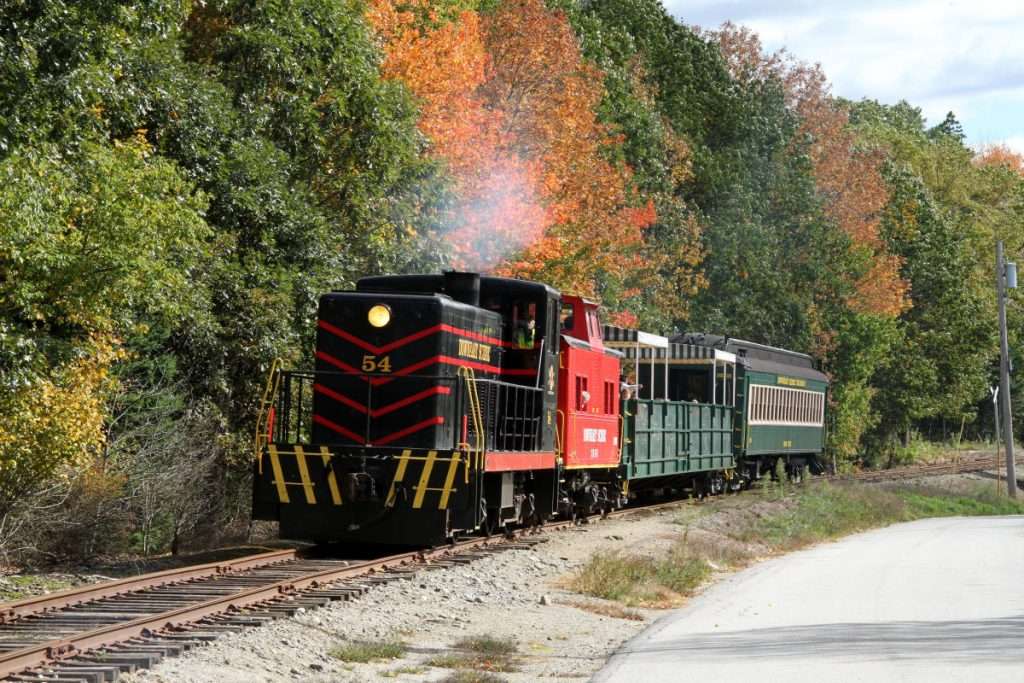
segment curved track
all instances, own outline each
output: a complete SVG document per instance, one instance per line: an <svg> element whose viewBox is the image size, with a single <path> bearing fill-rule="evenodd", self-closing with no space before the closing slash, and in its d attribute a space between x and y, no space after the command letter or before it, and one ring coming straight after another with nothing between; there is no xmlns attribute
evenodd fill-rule
<svg viewBox="0 0 1024 683"><path fill-rule="evenodd" d="M89 683L116 680L120 672L151 666L164 657L177 655L195 645L227 633L293 614L300 608L311 608L364 593L374 584L410 578L412 573L472 561L487 553L531 546L541 539L470 538L445 548L411 552L368 560L305 559L295 550L282 550L221 562L169 570L91 585L0 606L0 677L9 681L51 681L57 683ZM968 457L958 462L867 472L836 478L875 481L995 469L992 455ZM675 501L615 511L614 516L680 504ZM540 528L546 531L572 526L574 521L557 521Z"/></svg>
<svg viewBox="0 0 1024 683"><path fill-rule="evenodd" d="M0 677L10 681L55 681L59 683L113 681L121 672L152 665L164 657L174 655L226 632L257 625L279 617L293 614L300 608L320 607L331 601L349 599L368 590L373 584L408 578L417 571L448 566L482 557L481 552L527 547L535 541L472 538L441 549L410 552L376 559L359 561L303 559L293 549L251 556L228 562L172 570L89 586L3 605L0 626Z"/></svg>

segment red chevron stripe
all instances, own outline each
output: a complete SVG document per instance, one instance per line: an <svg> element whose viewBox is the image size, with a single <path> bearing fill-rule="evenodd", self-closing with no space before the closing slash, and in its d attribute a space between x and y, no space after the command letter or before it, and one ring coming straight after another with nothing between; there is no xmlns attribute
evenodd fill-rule
<svg viewBox="0 0 1024 683"><path fill-rule="evenodd" d="M449 395L452 388L444 386L435 386L395 402L371 411L370 416L379 417L387 414L435 394ZM365 406L320 384L314 383L314 391L320 393L344 404L364 414L368 413Z"/></svg>
<svg viewBox="0 0 1024 683"><path fill-rule="evenodd" d="M318 383L314 383L313 388L315 392L320 393L348 406L353 409L364 414L367 412L366 406L326 387Z"/></svg>
<svg viewBox="0 0 1024 683"><path fill-rule="evenodd" d="M371 413L373 417L379 417L387 414L435 394L448 395L451 393L451 388L446 386L435 386L396 402L375 410Z"/></svg>
<svg viewBox="0 0 1024 683"><path fill-rule="evenodd" d="M380 438L375 439L373 443L376 445L384 445L392 442L405 436L433 425L440 425L444 423L444 416L433 417L411 426Z"/></svg>
<svg viewBox="0 0 1024 683"><path fill-rule="evenodd" d="M314 422L322 425L360 444L365 444L365 440L360 436L322 416L314 414L313 419Z"/></svg>

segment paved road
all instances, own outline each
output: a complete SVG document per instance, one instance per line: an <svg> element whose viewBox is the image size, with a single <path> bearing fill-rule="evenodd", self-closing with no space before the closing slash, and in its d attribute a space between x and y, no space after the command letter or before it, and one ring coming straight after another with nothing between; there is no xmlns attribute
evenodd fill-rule
<svg viewBox="0 0 1024 683"><path fill-rule="evenodd" d="M640 683L696 681L735 682L867 682L1024 681L1024 516L924 520L873 531L759 564L712 587L685 608L671 612L624 646L592 680L604 683Z"/></svg>

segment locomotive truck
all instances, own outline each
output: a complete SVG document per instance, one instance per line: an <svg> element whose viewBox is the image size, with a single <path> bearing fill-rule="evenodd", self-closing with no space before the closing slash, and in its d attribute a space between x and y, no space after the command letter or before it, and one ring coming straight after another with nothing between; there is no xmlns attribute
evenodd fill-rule
<svg viewBox="0 0 1024 683"><path fill-rule="evenodd" d="M281 537L322 542L346 541L424 546L441 544L463 534L495 531L557 517L585 516L625 505L631 498L662 491L709 495L745 487L783 463L790 477L821 467L828 382L809 356L736 339L696 334L667 337L601 324L596 303L535 282L454 271L441 274L366 277L352 291L327 293L320 299L313 371L295 371L273 366L261 406L255 442L253 518L279 521Z"/></svg>

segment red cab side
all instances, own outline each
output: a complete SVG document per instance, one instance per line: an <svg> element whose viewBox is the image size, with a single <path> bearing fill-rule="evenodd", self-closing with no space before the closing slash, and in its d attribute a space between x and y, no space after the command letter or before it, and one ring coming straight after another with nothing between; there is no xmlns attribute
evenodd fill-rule
<svg viewBox="0 0 1024 683"><path fill-rule="evenodd" d="M602 339L596 303L573 296L563 296L563 326L560 345L559 404L559 430L562 436L562 448L565 468L617 467L620 456L619 384L620 370L619 355L614 351L605 348Z"/></svg>

